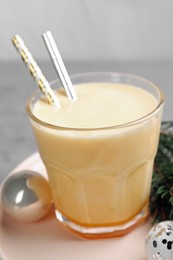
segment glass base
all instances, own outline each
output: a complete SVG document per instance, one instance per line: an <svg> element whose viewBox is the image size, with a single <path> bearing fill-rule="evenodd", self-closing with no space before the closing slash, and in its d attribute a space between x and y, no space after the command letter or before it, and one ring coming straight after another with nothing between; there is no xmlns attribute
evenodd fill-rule
<svg viewBox="0 0 173 260"><path fill-rule="evenodd" d="M119 225L108 226L100 227L88 227L82 226L74 222L73 222L64 216L57 210L55 210L56 217L61 226L66 229L85 239L92 239L105 238L122 236L126 234L136 227L137 226L145 221L148 215L148 205L146 205L136 216L127 222L123 224Z"/></svg>

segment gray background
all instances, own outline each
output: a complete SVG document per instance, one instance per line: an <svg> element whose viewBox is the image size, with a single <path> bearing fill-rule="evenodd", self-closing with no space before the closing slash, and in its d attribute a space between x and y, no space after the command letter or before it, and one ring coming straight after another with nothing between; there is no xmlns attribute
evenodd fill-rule
<svg viewBox="0 0 173 260"><path fill-rule="evenodd" d="M27 98L37 87L24 66L19 57L11 42L11 38L15 34L21 35L30 50L46 76L48 80L54 79L56 75L40 35L47 30L51 30L54 36L69 73L77 73L83 71L90 71L107 70L129 72L146 78L152 81L161 87L165 93L166 101L164 116L164 120L169 120L173 119L173 104L172 100L173 94L173 4L173 0L78 0L36 0L24 1L20 0L12 1L8 0L4 1L0 0L1 7L0 24L0 181L20 162L35 151L36 147L30 126L25 111L25 105Z"/></svg>
<svg viewBox="0 0 173 260"><path fill-rule="evenodd" d="M117 60L162 59L173 59L173 54L172 50L173 40L172 26L173 22L173 0L74 0L14 0L8 0L4 1L0 0L1 5L0 26L0 60L16 60L16 55L11 45L10 38L17 33L21 35L30 47L35 58L42 59L48 58L40 36L45 30L51 30L55 36L60 50L64 58L72 61L97 60Z"/></svg>

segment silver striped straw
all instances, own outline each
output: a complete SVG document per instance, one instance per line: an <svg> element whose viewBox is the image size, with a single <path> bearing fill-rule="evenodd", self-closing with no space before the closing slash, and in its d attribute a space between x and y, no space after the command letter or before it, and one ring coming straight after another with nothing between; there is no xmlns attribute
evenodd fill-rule
<svg viewBox="0 0 173 260"><path fill-rule="evenodd" d="M50 31L45 32L47 33L43 33L43 39L48 51L53 63L56 70L59 76L61 83L65 90L68 97L72 100L76 100L77 98L74 88L71 81L64 64L59 52L52 34Z"/></svg>
<svg viewBox="0 0 173 260"><path fill-rule="evenodd" d="M43 93L50 104L60 108L60 104L49 83L46 79L41 70L38 66L31 54L25 45L23 40L22 39L19 35L15 35L12 39L12 41L18 52L21 56L22 59L27 66L32 76L36 82L42 92Z"/></svg>

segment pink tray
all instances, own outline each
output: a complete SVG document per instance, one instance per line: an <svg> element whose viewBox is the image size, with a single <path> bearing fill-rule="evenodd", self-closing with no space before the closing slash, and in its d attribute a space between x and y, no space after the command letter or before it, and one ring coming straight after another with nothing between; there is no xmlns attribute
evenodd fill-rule
<svg viewBox="0 0 173 260"><path fill-rule="evenodd" d="M59 226L55 218L54 213L50 214L45 218L38 222L30 224L22 224L11 219L6 215L4 213L0 203L0 259L7 260L52 260L56 259L65 260L146 260L145 247L145 237L150 228L150 224L149 221L135 229L125 236L120 238L114 238L95 240L83 240L63 229ZM15 168L12 173L13 174L17 171L25 169L34 170L46 176L46 171L40 158L38 153L35 153Z"/></svg>

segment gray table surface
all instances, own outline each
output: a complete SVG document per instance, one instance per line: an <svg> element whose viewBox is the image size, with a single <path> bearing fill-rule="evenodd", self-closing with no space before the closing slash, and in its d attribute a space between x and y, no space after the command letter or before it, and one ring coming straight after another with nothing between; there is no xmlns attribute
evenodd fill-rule
<svg viewBox="0 0 173 260"><path fill-rule="evenodd" d="M21 61L17 62L0 62L0 183L11 170L23 160L37 150L30 125L25 110L25 104L28 97L37 87L24 65ZM173 120L173 61L153 61L115 62L107 62L102 61L98 62L87 62L82 64L78 63L66 62L66 64L69 74L92 71L117 71L126 72L144 77L158 85L162 88L165 94L165 100L166 98L163 120ZM50 61L43 61L38 63L49 81L54 80L57 76Z"/></svg>

